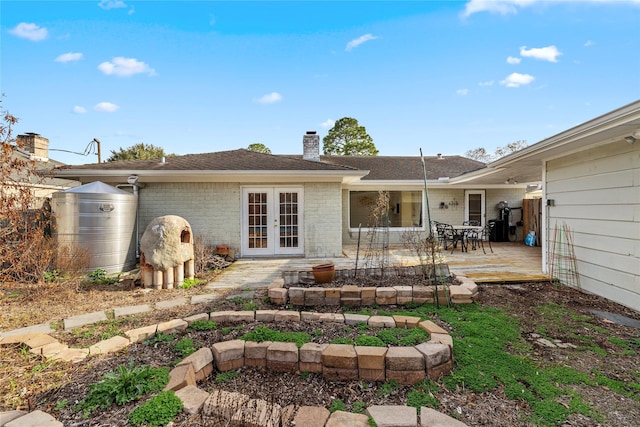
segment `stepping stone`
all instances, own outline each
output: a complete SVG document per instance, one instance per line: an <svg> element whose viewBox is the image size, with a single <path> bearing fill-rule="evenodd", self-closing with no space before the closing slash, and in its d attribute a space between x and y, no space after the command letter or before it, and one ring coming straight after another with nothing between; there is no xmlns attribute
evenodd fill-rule
<svg viewBox="0 0 640 427"><path fill-rule="evenodd" d="M219 298L218 294L213 293L211 294L207 294L195 295L191 296L190 303L190 304L194 305L208 303L215 301Z"/></svg>
<svg viewBox="0 0 640 427"><path fill-rule="evenodd" d="M89 324L97 323L98 322L107 320L107 317L104 311L100 311L71 317L63 320L64 328L65 330L69 330Z"/></svg>
<svg viewBox="0 0 640 427"><path fill-rule="evenodd" d="M34 334L48 334L54 332L49 323L40 324L29 326L0 333L0 337L6 337L19 335ZM1 340L0 342L7 342Z"/></svg>
<svg viewBox="0 0 640 427"><path fill-rule="evenodd" d="M418 424L417 412L416 408L406 406L388 405L375 405L367 408L367 413L375 422L378 427L416 427Z"/></svg>
<svg viewBox="0 0 640 427"><path fill-rule="evenodd" d="M341 411L337 411L332 413L324 427L369 427L368 419L368 415L352 413Z"/></svg>
<svg viewBox="0 0 640 427"><path fill-rule="evenodd" d="M0 426L4 426L8 422L23 416L27 414L27 412L26 411L18 410L10 410L12 411L0 412Z"/></svg>
<svg viewBox="0 0 640 427"><path fill-rule="evenodd" d="M183 305L187 304L187 301L185 297L181 297L176 299L164 301L157 302L154 306L158 309L168 309L177 307Z"/></svg>
<svg viewBox="0 0 640 427"><path fill-rule="evenodd" d="M36 410L21 417L15 419L5 424L4 427L64 427L64 425L49 414L39 410Z"/></svg>
<svg viewBox="0 0 640 427"><path fill-rule="evenodd" d="M210 394L194 385L187 385L187 386L176 391L175 394L183 403L183 411L191 415L199 413Z"/></svg>
<svg viewBox="0 0 640 427"><path fill-rule="evenodd" d="M368 321L370 316L358 314L354 314L346 313L344 315L344 323L348 325L354 326L360 323L364 324L368 324Z"/></svg>
<svg viewBox="0 0 640 427"><path fill-rule="evenodd" d="M101 354L105 354L117 352L125 348L130 344L130 340L124 337L120 336L115 336L113 337L99 342L89 347L89 353L92 355Z"/></svg>
<svg viewBox="0 0 640 427"><path fill-rule="evenodd" d="M298 410L294 419L294 426L315 427L324 427L326 423L330 416L330 412L326 408L313 406L301 406Z"/></svg>
<svg viewBox="0 0 640 427"><path fill-rule="evenodd" d="M421 407L420 414L420 422L419 427L467 427L467 424L457 420L445 414L439 412L431 408L425 407Z"/></svg>
<svg viewBox="0 0 640 427"><path fill-rule="evenodd" d="M188 323L181 319L174 319L169 321L160 323L157 326L157 332L161 332L166 334L170 334L179 331L187 329Z"/></svg>
<svg viewBox="0 0 640 427"><path fill-rule="evenodd" d="M120 307L114 308L114 317L117 318L151 311L151 307L148 305L135 305L137 306L132 306Z"/></svg>

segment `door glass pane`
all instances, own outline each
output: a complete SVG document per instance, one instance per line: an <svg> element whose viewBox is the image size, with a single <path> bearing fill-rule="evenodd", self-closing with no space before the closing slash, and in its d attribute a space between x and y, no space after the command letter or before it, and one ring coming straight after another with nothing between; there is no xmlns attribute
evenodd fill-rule
<svg viewBox="0 0 640 427"><path fill-rule="evenodd" d="M267 248L267 226L267 193L248 193L248 248Z"/></svg>
<svg viewBox="0 0 640 427"><path fill-rule="evenodd" d="M482 224L482 207L481 203L482 199L482 194L469 194L469 203L468 212L470 221L478 221L478 223Z"/></svg>
<svg viewBox="0 0 640 427"><path fill-rule="evenodd" d="M280 192L279 197L279 246L282 248L295 248L299 246L299 232L297 212L298 211L297 202L297 193L293 192Z"/></svg>

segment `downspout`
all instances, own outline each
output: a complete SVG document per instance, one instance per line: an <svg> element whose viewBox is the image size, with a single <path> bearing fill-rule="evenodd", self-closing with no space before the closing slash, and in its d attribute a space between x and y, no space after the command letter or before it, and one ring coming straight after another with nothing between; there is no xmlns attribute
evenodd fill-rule
<svg viewBox="0 0 640 427"><path fill-rule="evenodd" d="M135 253L136 259L140 259L139 244L139 188L143 188L144 184L139 184L136 182L129 184L119 184L115 186L119 189L125 187L132 187L133 195L136 196L136 210L135 231L136 244L135 247Z"/></svg>

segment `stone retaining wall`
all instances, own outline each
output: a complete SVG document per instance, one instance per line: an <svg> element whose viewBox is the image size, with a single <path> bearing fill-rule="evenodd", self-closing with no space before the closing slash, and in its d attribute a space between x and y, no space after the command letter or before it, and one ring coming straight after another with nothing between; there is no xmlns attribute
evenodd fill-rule
<svg viewBox="0 0 640 427"><path fill-rule="evenodd" d="M435 303L436 290L435 286L404 286L364 287L352 285L346 285L339 287L322 287L318 286L306 287L287 285L287 278L276 279L269 287L268 295L272 303L279 305L291 304L296 307L331 306L369 306L374 304L381 305L397 305ZM466 304L474 302L478 293L478 287L476 283L464 277L458 278L460 285L438 285L438 301L443 305L449 300L454 304Z"/></svg>

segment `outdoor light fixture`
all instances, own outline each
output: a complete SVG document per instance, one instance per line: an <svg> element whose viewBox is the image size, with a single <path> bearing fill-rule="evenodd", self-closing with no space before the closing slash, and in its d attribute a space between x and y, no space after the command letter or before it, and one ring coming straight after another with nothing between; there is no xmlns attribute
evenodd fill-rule
<svg viewBox="0 0 640 427"><path fill-rule="evenodd" d="M505 181L505 184L514 184L514 185L518 183L517 180L514 179L516 178L510 177Z"/></svg>
<svg viewBox="0 0 640 427"><path fill-rule="evenodd" d="M631 135L624 138L624 139L627 143L631 145L635 143L639 138L640 140L640 130L635 130Z"/></svg>

